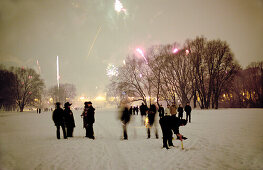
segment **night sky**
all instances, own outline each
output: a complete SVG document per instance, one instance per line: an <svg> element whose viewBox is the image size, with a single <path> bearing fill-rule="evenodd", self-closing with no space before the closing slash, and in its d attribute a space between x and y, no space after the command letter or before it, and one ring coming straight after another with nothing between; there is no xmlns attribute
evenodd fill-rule
<svg viewBox="0 0 263 170"><path fill-rule="evenodd" d="M114 9L114 0L0 0L0 64L8 66L21 66L34 68L39 72L37 65L37 59L41 68L41 76L45 81L46 86L56 85L56 55L60 58L60 83L71 83L76 85L78 95L94 96L102 94L109 81L106 71L108 64L121 65L126 56L133 53L137 47L145 49L153 45L177 42L183 45L186 39L193 39L197 36L203 35L209 39L220 39L228 42L237 60L244 69L251 62L263 60L262 52L263 38L263 0L120 0L126 10L118 12Z"/></svg>

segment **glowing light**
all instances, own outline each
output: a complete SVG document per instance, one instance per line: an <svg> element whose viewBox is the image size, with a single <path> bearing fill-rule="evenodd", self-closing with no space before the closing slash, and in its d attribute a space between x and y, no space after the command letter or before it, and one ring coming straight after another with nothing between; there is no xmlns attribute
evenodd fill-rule
<svg viewBox="0 0 263 170"><path fill-rule="evenodd" d="M189 54L189 50L185 50L186 55L188 55Z"/></svg>
<svg viewBox="0 0 263 170"><path fill-rule="evenodd" d="M145 127L148 127L149 125L149 120L147 116L145 119Z"/></svg>
<svg viewBox="0 0 263 170"><path fill-rule="evenodd" d="M113 101L117 98L115 97L110 97L109 100L110 101L112 102Z"/></svg>
<svg viewBox="0 0 263 170"><path fill-rule="evenodd" d="M119 14L122 10L126 15L126 10L123 6L121 2L118 0L116 0L114 5L115 7L115 12L116 10Z"/></svg>
<svg viewBox="0 0 263 170"><path fill-rule="evenodd" d="M126 65L126 61L124 60L123 59L123 64Z"/></svg>
<svg viewBox="0 0 263 170"><path fill-rule="evenodd" d="M139 74L140 78L142 78L142 74Z"/></svg>
<svg viewBox="0 0 263 170"><path fill-rule="evenodd" d="M144 53L142 49L138 48L137 47L136 52L137 52L143 57L146 63L147 65L148 63L148 62L144 55Z"/></svg>
<svg viewBox="0 0 263 170"><path fill-rule="evenodd" d="M173 48L173 52L174 54L178 52L179 51L176 47L174 50Z"/></svg>
<svg viewBox="0 0 263 170"><path fill-rule="evenodd" d="M114 76L118 76L118 68L111 64L108 64L106 71L107 72L107 76L110 77Z"/></svg>
<svg viewBox="0 0 263 170"><path fill-rule="evenodd" d="M144 53L143 53L142 49L138 48L136 50L140 55L144 57Z"/></svg>
<svg viewBox="0 0 263 170"><path fill-rule="evenodd" d="M95 99L95 101L106 101L106 98L103 96L97 96Z"/></svg>

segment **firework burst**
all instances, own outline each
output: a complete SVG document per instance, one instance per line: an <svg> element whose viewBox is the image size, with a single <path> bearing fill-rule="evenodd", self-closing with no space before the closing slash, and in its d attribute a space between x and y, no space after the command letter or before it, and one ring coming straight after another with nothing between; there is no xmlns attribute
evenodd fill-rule
<svg viewBox="0 0 263 170"><path fill-rule="evenodd" d="M108 77L118 76L118 68L111 64L108 64L107 69L106 67L106 72L108 73L106 73Z"/></svg>

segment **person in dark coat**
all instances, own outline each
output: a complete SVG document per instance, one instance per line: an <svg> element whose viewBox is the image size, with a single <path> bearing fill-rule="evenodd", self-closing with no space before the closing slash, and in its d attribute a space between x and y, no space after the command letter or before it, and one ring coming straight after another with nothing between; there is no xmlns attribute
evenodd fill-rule
<svg viewBox="0 0 263 170"><path fill-rule="evenodd" d="M147 133L149 139L151 135L150 129L153 127L155 120L155 118L157 110L155 104L151 104L147 115L149 121L149 125L147 127ZM158 133L156 125L155 127L154 125L155 129L155 135L158 140Z"/></svg>
<svg viewBox="0 0 263 170"><path fill-rule="evenodd" d="M192 110L190 105L189 104L188 102L185 107L186 117L186 121L190 120L189 121L190 124L191 122L191 110Z"/></svg>
<svg viewBox="0 0 263 170"><path fill-rule="evenodd" d="M137 107L133 106L133 115L137 114L136 113L136 108Z"/></svg>
<svg viewBox="0 0 263 170"><path fill-rule="evenodd" d="M159 116L161 119L164 115L164 107L160 104L158 111L159 112Z"/></svg>
<svg viewBox="0 0 263 170"><path fill-rule="evenodd" d="M75 127L75 123L73 113L70 108L71 105L73 105L68 102L67 101L64 105L64 113L66 117L66 123L67 133L67 137L73 137L73 131Z"/></svg>
<svg viewBox="0 0 263 170"><path fill-rule="evenodd" d="M173 131L175 135L176 133L177 139L181 140L186 139L188 139L184 137L184 136L179 133L179 127L181 126L185 126L187 123L188 122L184 119L180 119L174 116L165 116L161 118L159 122L162 130L163 136L163 147L167 149L169 149L169 146L174 146L172 142L173 133Z"/></svg>
<svg viewBox="0 0 263 170"><path fill-rule="evenodd" d="M134 107L130 106L129 112L132 116L133 112L133 108Z"/></svg>
<svg viewBox="0 0 263 170"><path fill-rule="evenodd" d="M63 134L64 139L67 139L66 131L65 126L65 118L64 113L62 108L60 108L60 104L58 101L56 104L56 108L53 113L52 116L53 122L54 120L55 125L57 128L57 139L60 139L60 127L62 128Z"/></svg>
<svg viewBox="0 0 263 170"><path fill-rule="evenodd" d="M148 110L147 104L146 106L143 102L140 107L141 117L142 126L144 123L144 117L145 117Z"/></svg>
<svg viewBox="0 0 263 170"><path fill-rule="evenodd" d="M184 112L182 105L180 104L177 110L179 114L178 118L181 119L183 119L183 110Z"/></svg>
<svg viewBox="0 0 263 170"><path fill-rule="evenodd" d="M83 126L86 130L86 136L84 136L91 139L95 139L94 134L93 125L95 122L95 108L93 108L92 103L92 102L88 101L90 102L86 102L84 103L85 107L84 105L84 110L81 116L83 117Z"/></svg>
<svg viewBox="0 0 263 170"><path fill-rule="evenodd" d="M130 120L131 115L129 111L128 106L121 106L120 115L120 119L122 123L123 129L123 138L124 140L128 140L127 130L127 126Z"/></svg>
<svg viewBox="0 0 263 170"><path fill-rule="evenodd" d="M135 108L136 113L138 116L138 109L139 111L138 104Z"/></svg>

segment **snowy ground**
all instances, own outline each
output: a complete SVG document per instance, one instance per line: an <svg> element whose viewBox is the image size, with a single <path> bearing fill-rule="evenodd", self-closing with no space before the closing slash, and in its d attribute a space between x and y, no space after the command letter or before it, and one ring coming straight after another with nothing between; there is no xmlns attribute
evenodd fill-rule
<svg viewBox="0 0 263 170"><path fill-rule="evenodd" d="M173 142L176 147L167 150L162 148L162 134L159 126L159 139L155 139L153 134L151 139L146 139L146 129L141 124L141 116L134 116L133 121L129 124L128 131L129 141L124 141L120 140L122 131L120 122L116 119L117 113L112 110L97 110L95 115L96 119L94 126L96 140L90 140L83 137L85 132L82 126L81 111L73 111L77 128L76 126L74 133L74 138L57 140L55 127L51 119L51 112L46 112L39 115L34 112L16 113L5 112L0 113L0 169L3 170L29 170L33 169L52 170L66 169L70 170L74 169L93 170L119 170L128 169L133 170L190 169L263 169L263 109L225 109L223 110L211 110L209 111L197 110L192 111L192 123L180 128L181 133L188 137L188 140L184 141L185 150L181 150L180 141L174 140Z"/></svg>

